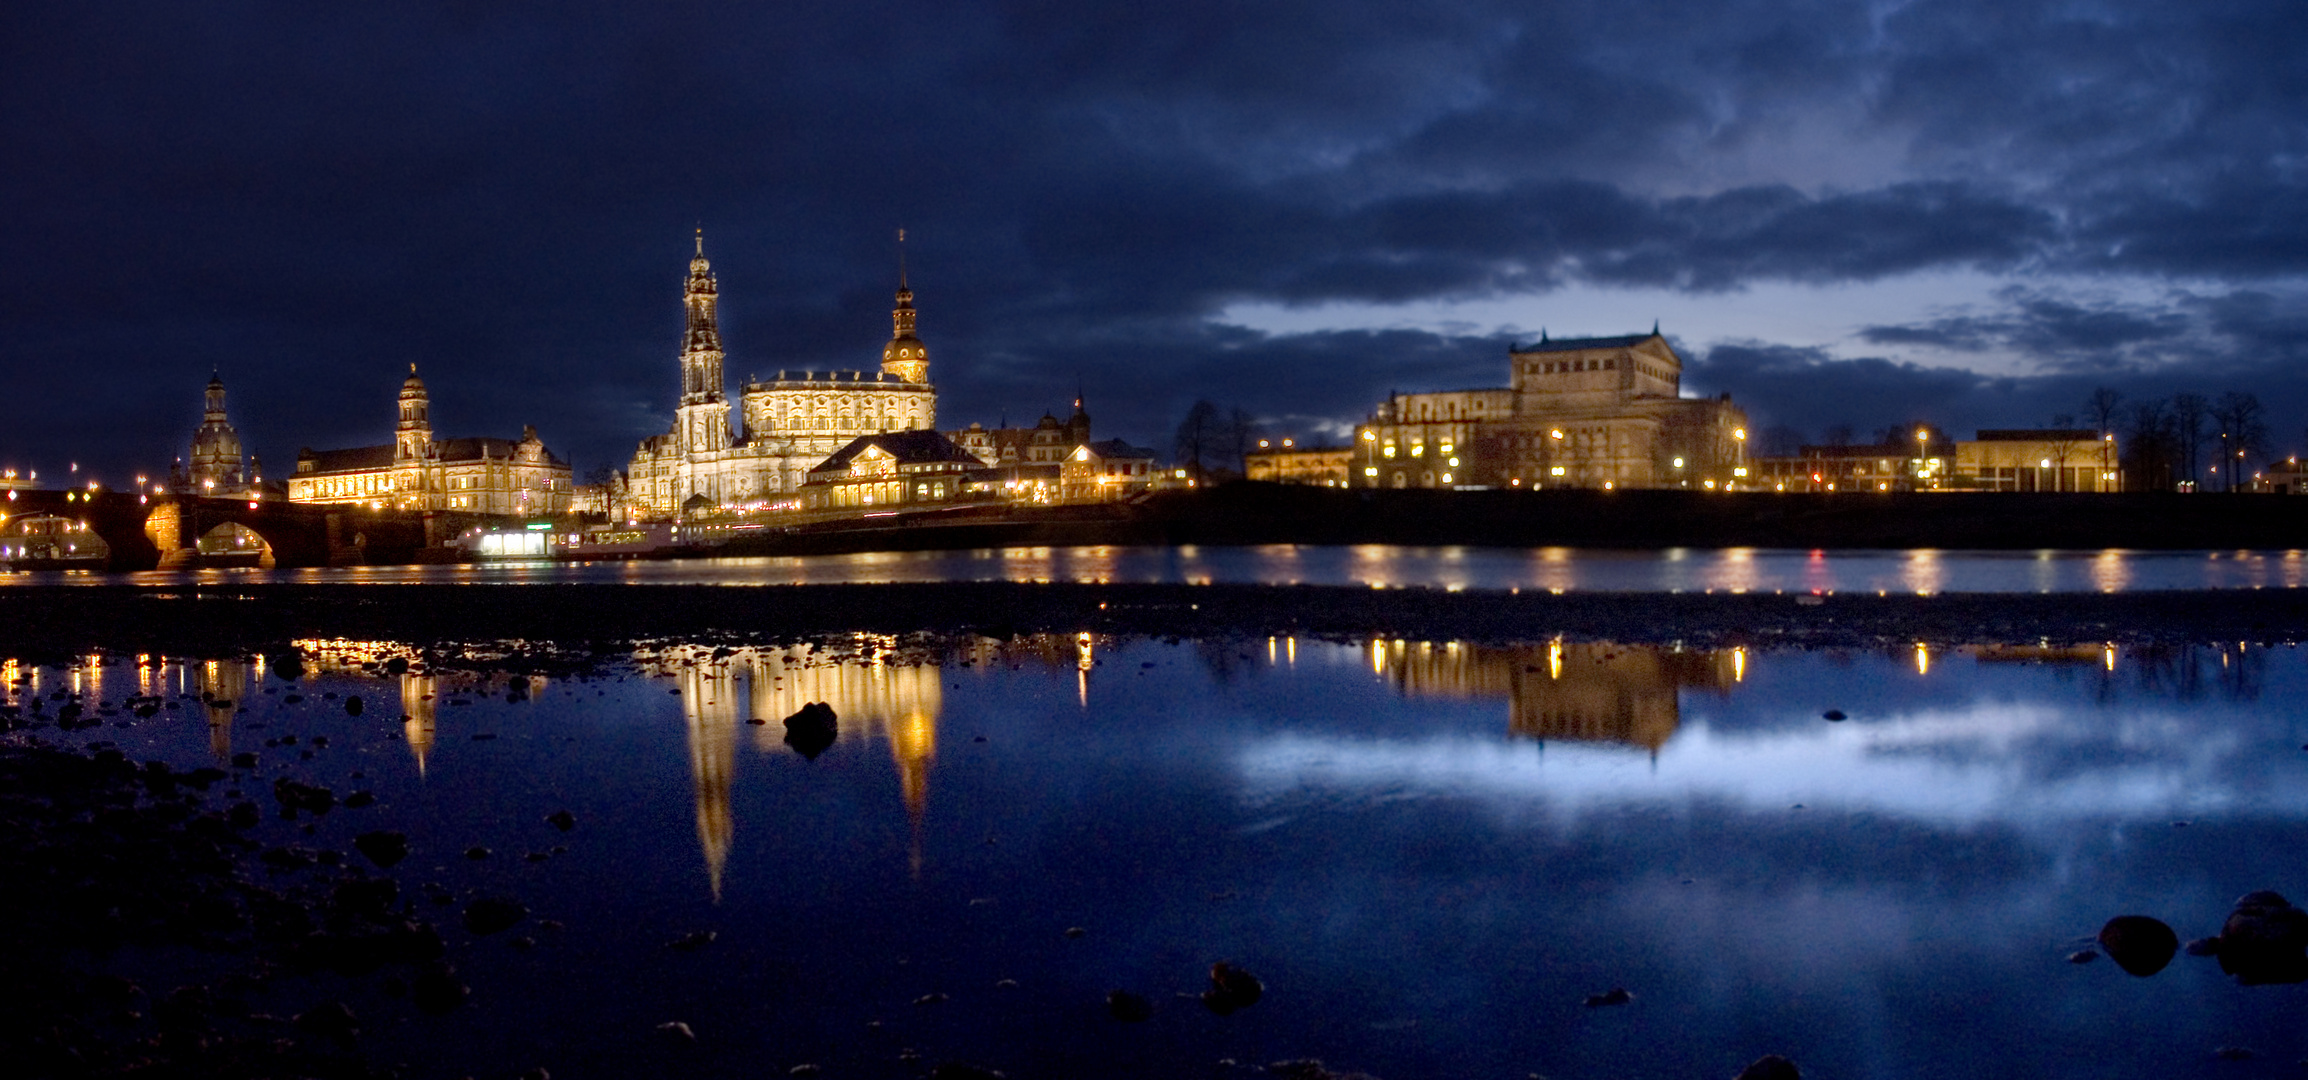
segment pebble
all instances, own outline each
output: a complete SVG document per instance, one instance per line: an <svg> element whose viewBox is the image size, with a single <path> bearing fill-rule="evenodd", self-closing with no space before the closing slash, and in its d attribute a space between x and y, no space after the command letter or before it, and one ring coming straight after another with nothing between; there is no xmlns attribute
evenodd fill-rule
<svg viewBox="0 0 2308 1080"><path fill-rule="evenodd" d="M1800 1072L1794 1063L1787 1058L1774 1054L1767 1054L1751 1063L1736 1076L1733 1080L1800 1080Z"/></svg>
<svg viewBox="0 0 2308 1080"><path fill-rule="evenodd" d="M1063 936L1069 939L1078 939L1083 937L1087 934L1087 930L1082 927L1076 926L1067 928L1063 933Z"/></svg>
<svg viewBox="0 0 2308 1080"><path fill-rule="evenodd" d="M476 845L467 849L463 854L468 860L479 860L489 858L492 853L490 848Z"/></svg>
<svg viewBox="0 0 2308 1080"><path fill-rule="evenodd" d="M1605 992L1586 996L1582 1002L1583 1006L1593 1008L1623 1005L1631 1002L1632 994L1624 988L1614 988Z"/></svg>
<svg viewBox="0 0 2308 1080"><path fill-rule="evenodd" d="M574 815L566 809L561 809L548 816L545 820L559 830L565 832L571 831L577 823Z"/></svg>
<svg viewBox="0 0 2308 1080"><path fill-rule="evenodd" d="M1108 1014L1117 1021L1128 1023L1144 1022L1151 1018L1153 1011L1152 1003L1146 997L1124 990L1116 989L1108 993L1106 1000Z"/></svg>

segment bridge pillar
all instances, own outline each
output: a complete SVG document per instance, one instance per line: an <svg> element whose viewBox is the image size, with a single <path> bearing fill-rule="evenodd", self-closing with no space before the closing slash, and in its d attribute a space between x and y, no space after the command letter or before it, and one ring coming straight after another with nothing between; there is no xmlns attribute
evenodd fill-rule
<svg viewBox="0 0 2308 1080"><path fill-rule="evenodd" d="M346 520L346 514L332 513L325 516L325 526L328 566L364 565L366 561L365 554L366 537Z"/></svg>
<svg viewBox="0 0 2308 1080"><path fill-rule="evenodd" d="M170 499L155 506L144 523L144 532L159 552L159 569L177 569L191 564L196 559L197 549L194 545L198 535L188 535L184 519L185 510L182 503Z"/></svg>

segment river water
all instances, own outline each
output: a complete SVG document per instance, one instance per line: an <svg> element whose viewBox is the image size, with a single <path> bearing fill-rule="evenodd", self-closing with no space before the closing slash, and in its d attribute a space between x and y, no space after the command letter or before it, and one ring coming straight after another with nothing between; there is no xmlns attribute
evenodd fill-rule
<svg viewBox="0 0 2308 1080"><path fill-rule="evenodd" d="M815 645L714 652L674 643L619 657L592 676L520 683L441 671L388 677L364 666L411 652L395 642L307 641L305 677L287 684L261 662L97 657L73 668L0 665L17 701L168 695L177 708L51 739L194 766L254 751L259 765L234 782L256 797L278 776L378 794L376 806L257 826L259 839L342 850L363 829L404 829L415 853L392 873L405 887L512 894L555 922L480 939L446 928L473 1004L437 1020L359 986L344 989L381 1060L411 1062L411 1076L768 1076L810 1063L829 1076L911 1077L952 1058L1026 1077L1259 1075L1241 1066L1304 1056L1383 1077L1726 1077L1766 1051L1792 1056L1809 1076L2186 1076L2308 1058L2300 986L2237 987L2209 960L2182 957L2148 979L2069 959L2115 914L2152 914L2190 938L2216 933L2231 901L2255 888L2308 895L2307 664L2290 647L1998 647L1756 653L1538 641L1524 646L1251 638L1170 642L1069 635L931 642L861 634ZM1221 959L1261 977L1265 999L1224 1018L1190 998ZM786 745L780 720L811 700L836 709L840 737L813 761ZM1154 1019L1125 1025L1104 1014L1110 989L1147 995ZM652 1034L675 1019L698 1035L677 1060ZM692 953L665 944L703 929L719 936ZM2219 1047L2249 1047L2259 1064L2215 1061ZM543 821L563 808L579 823L565 835ZM1625 1005L1581 1004L1618 987Z"/></svg>
<svg viewBox="0 0 2308 1080"><path fill-rule="evenodd" d="M2035 551L1695 549L1636 551L1540 548L1269 545L1252 547L1017 547L952 551L591 563L522 562L288 570L206 570L111 574L60 571L0 573L0 584L409 583L541 584L566 582L729 585L832 584L973 581L1207 584L1308 584L1465 589L1628 592L2035 593L2297 588L2308 582L2308 557L2301 551Z"/></svg>

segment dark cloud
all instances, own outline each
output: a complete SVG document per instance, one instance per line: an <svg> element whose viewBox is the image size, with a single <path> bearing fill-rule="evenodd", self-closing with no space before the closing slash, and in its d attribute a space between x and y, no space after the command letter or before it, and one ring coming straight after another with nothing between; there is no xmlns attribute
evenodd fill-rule
<svg viewBox="0 0 2308 1080"><path fill-rule="evenodd" d="M278 462L299 446L382 440L400 371L422 364L448 431L507 433L530 421L584 466L617 461L666 422L687 232L702 221L724 281L732 373L870 365L885 329L895 227L907 225L946 419L991 420L1090 389L1110 433L1155 441L1193 396L1245 402L1272 416L1351 418L1397 383L1486 374L1500 342L1388 333L1247 339L1210 321L1233 303L1363 304L1538 293L1570 283L1724 291L1763 281L1830 284L1960 268L2015 276L2116 274L2176 281L2196 298L2145 315L2048 297L2037 308L1867 331L1870 344L2022 353L2050 369L2126 373L2164 355L2248 378L2254 357L2297 354L2302 328L2283 314L2281 284L2307 270L2308 12L2269 0L2208 5L1781 2L1390 5L1292 0L1271 4L748 5L13 5L0 13L0 345L14 401L0 459L163 467L197 422L197 388L213 364L226 374L248 440ZM1893 364L1884 395L1943 377ZM1724 377L1782 378L1728 353Z"/></svg>

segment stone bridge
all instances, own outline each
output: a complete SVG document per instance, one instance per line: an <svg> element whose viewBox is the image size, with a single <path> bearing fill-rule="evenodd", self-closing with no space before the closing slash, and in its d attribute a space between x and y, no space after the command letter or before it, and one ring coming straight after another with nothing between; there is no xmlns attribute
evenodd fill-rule
<svg viewBox="0 0 2308 1080"><path fill-rule="evenodd" d="M450 524L421 512L372 509L357 506L300 504L278 499L255 500L110 492L16 490L0 500L0 513L12 518L29 514L52 515L85 523L109 548L107 570L126 571L173 568L194 563L198 538L225 523L238 524L257 534L269 546L269 565L286 568L414 562L429 540L437 544Z"/></svg>

